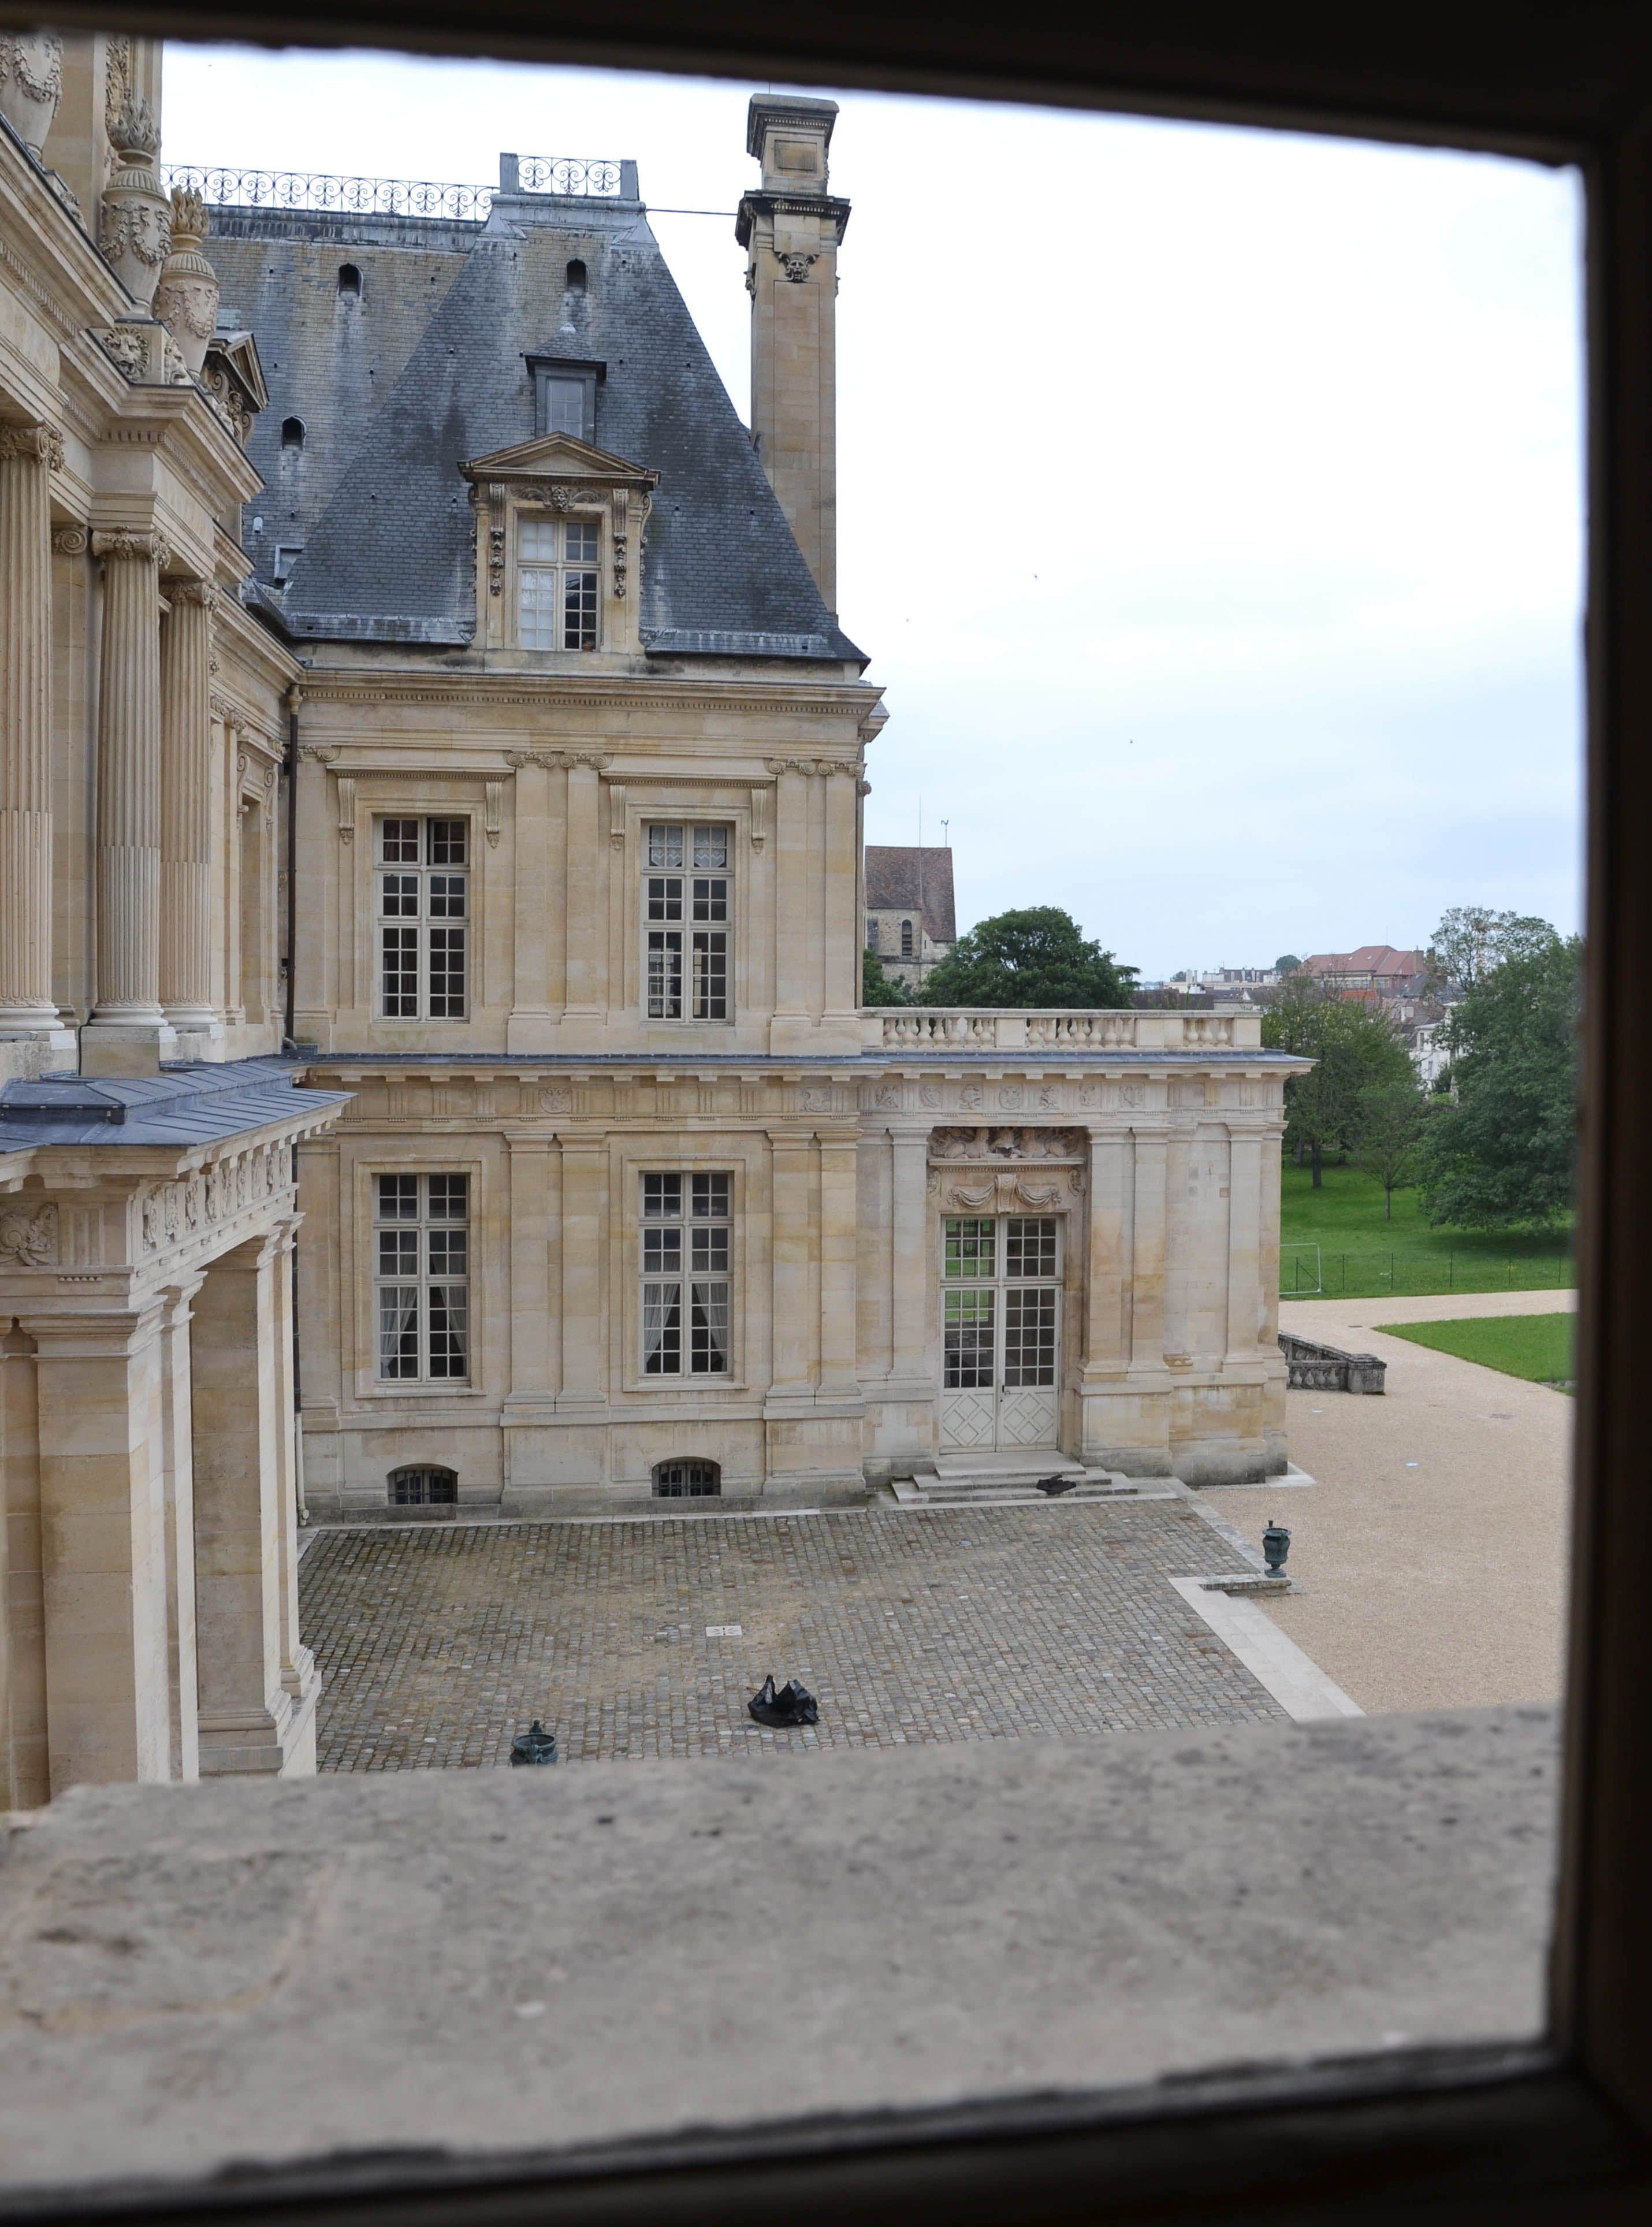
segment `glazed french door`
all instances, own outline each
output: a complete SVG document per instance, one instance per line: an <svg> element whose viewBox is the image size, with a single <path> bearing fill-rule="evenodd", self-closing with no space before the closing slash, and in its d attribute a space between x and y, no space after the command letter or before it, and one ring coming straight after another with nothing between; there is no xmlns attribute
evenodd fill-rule
<svg viewBox="0 0 1652 2227"><path fill-rule="evenodd" d="M942 1226L941 1299L942 1331L941 1444L953 1451L1027 1451L1056 1447L1058 1435L1057 1372L1060 1350L1060 1223L1056 1216L966 1216L945 1218Z"/></svg>

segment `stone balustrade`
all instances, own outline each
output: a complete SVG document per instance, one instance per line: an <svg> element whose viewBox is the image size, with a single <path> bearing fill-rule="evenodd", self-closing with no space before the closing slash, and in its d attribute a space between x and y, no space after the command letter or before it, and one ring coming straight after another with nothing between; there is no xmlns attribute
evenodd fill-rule
<svg viewBox="0 0 1652 2227"><path fill-rule="evenodd" d="M1085 1051L1196 1052L1260 1048L1260 1011L903 1008L874 1009L863 1012L866 1045L873 1050L943 1049L972 1051L1081 1050Z"/></svg>

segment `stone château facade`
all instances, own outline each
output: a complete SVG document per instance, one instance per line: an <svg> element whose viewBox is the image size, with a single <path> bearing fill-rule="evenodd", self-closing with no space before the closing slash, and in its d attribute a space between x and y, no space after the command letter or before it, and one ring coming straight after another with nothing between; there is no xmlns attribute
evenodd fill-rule
<svg viewBox="0 0 1652 2227"><path fill-rule="evenodd" d="M142 41L3 38L0 117L0 1373L10 1567L1 1745L22 1800L81 1779L305 1765L315 1679L297 1631L293 1518L426 1508L587 1512L700 1495L775 1505L839 1504L950 1459L1240 1478L1282 1468L1285 1367L1274 1336L1282 1056L1261 1050L1251 1013L861 1011L864 760L885 714L835 613L834 298L849 205L829 190L832 103L755 98L748 146L761 171L737 217L752 302L753 426L740 424L649 231L634 164L502 163L498 192L321 181L274 208L241 173L156 183L157 53Z"/></svg>

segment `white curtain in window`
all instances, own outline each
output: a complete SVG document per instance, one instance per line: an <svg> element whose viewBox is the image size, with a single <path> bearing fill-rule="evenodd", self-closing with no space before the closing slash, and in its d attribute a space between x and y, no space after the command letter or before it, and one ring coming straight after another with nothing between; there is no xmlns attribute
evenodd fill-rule
<svg viewBox="0 0 1652 2227"><path fill-rule="evenodd" d="M660 1350L668 1324L675 1315L678 1288L674 1283L645 1285L643 1299L643 1358L645 1372L658 1369Z"/></svg>

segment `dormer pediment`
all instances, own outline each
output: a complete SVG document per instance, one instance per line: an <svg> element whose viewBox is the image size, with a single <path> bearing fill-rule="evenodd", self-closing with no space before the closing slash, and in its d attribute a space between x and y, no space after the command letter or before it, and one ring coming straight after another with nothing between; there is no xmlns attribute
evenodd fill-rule
<svg viewBox="0 0 1652 2227"><path fill-rule="evenodd" d="M597 500L621 487L646 495L659 483L659 472L609 454L569 434L553 432L459 465L460 473L474 485L493 484L510 487L518 495L531 495L536 487L568 488L576 493L588 491Z"/></svg>

